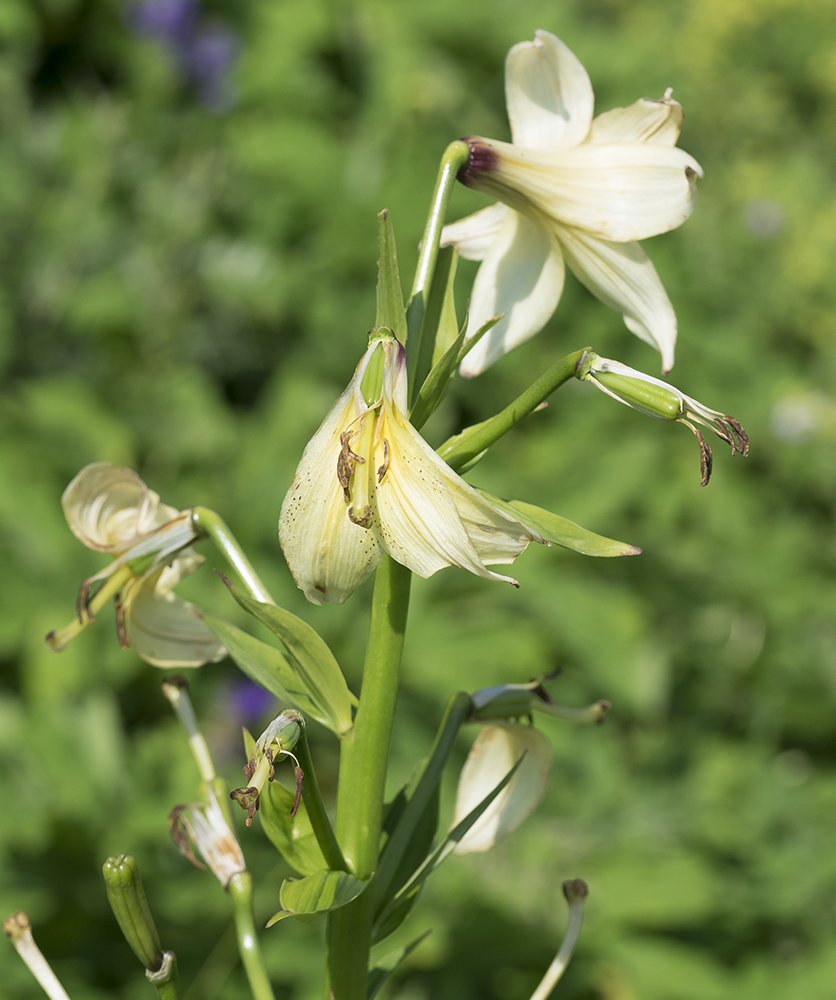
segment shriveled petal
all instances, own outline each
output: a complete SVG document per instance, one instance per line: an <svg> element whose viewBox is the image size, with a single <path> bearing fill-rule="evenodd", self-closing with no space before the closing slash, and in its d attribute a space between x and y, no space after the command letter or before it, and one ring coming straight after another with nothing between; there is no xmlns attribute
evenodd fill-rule
<svg viewBox="0 0 836 1000"><path fill-rule="evenodd" d="M564 280L564 264L560 247L549 226L535 222L517 211L509 210L492 248L479 269L473 288L467 334L472 335L492 317L504 313L504 317L481 339L465 358L460 369L463 375L471 377L480 373L509 351L532 337L542 328L554 312L562 292Z"/></svg>
<svg viewBox="0 0 836 1000"><path fill-rule="evenodd" d="M557 231L568 266L583 284L604 303L622 314L628 329L661 353L663 371L669 371L673 367L677 328L676 314L654 267L638 242L612 243L576 229L557 227Z"/></svg>
<svg viewBox="0 0 836 1000"><path fill-rule="evenodd" d="M217 662L226 655L226 651L215 635L196 615L194 606L171 593L159 594L150 580L137 588L125 606L125 624L128 641L140 657L152 665L160 667L197 667L209 662Z"/></svg>
<svg viewBox="0 0 836 1000"><path fill-rule="evenodd" d="M522 756L522 762L511 780L457 845L454 853L461 854L487 851L520 826L541 801L547 786L552 756L550 743L542 733L532 727L515 723L496 723L483 727L467 758L459 780L453 827L466 817L496 786Z"/></svg>
<svg viewBox="0 0 836 1000"><path fill-rule="evenodd" d="M587 141L592 143L649 142L674 146L679 138L683 120L682 106L667 94L659 100L642 98L627 107L614 108L597 116L593 120Z"/></svg>
<svg viewBox="0 0 836 1000"><path fill-rule="evenodd" d="M344 495L337 478L337 464L341 449L340 435L356 417L355 390L361 376L359 368L352 381L334 405L317 432L305 448L294 479L282 505L279 523L279 539L288 565L298 586L312 603L342 603L365 581L380 559L379 543L372 532L352 522L348 517Z"/></svg>
<svg viewBox="0 0 836 1000"><path fill-rule="evenodd" d="M139 533L137 529L141 512L147 520L160 498L151 492L136 473L108 462L99 462L88 465L77 474L67 487L62 497L62 506L71 530L88 548L103 552L119 552L129 547Z"/></svg>
<svg viewBox="0 0 836 1000"><path fill-rule="evenodd" d="M444 227L440 239L441 246L455 246L460 256L466 259L480 261L485 259L499 233L508 210L507 206L498 203Z"/></svg>
<svg viewBox="0 0 836 1000"><path fill-rule="evenodd" d="M567 148L581 143L587 135L592 118L594 99L591 83L583 65L562 41L548 31L536 30L534 41L520 43L512 47L506 59L506 101L514 144L529 148Z"/></svg>
<svg viewBox="0 0 836 1000"><path fill-rule="evenodd" d="M696 178L703 175L699 163L681 149L656 143L629 142L615 143L589 143L570 149L551 151L523 150L509 144L480 138L469 141L475 152L467 174L462 176L467 184L517 208L528 204L560 224L577 226L610 241L625 242L646 238L675 228L688 218L696 204Z"/></svg>

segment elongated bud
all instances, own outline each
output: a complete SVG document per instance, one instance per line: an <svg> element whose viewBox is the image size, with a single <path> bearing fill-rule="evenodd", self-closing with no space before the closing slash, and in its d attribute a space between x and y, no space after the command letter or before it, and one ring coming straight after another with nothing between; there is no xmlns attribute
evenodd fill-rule
<svg viewBox="0 0 836 1000"><path fill-rule="evenodd" d="M124 854L118 857L109 857L103 865L103 875L108 898L115 917L127 942L145 968L153 972L159 971L163 963L163 954L158 933L148 906L137 863L132 856Z"/></svg>
<svg viewBox="0 0 836 1000"><path fill-rule="evenodd" d="M575 377L590 382L613 399L655 418L682 423L692 431L698 440L701 456L701 485L707 485L712 472L713 458L711 449L697 425L710 430L729 445L733 456L738 453L746 458L749 448L749 438L740 423L731 416L709 408L667 383L613 360L600 357L592 351L586 351L578 364Z"/></svg>
<svg viewBox="0 0 836 1000"><path fill-rule="evenodd" d="M40 950L34 940L28 915L22 911L18 911L3 921L3 930L14 946L20 956L51 1000L69 1000L69 997Z"/></svg>
<svg viewBox="0 0 836 1000"><path fill-rule="evenodd" d="M579 935L582 923L584 902L588 894L588 887L582 879L566 880L562 886L564 895L569 905L569 919L567 929L559 951L540 984L531 996L530 1000L546 1000L565 971L573 954Z"/></svg>
<svg viewBox="0 0 836 1000"><path fill-rule="evenodd" d="M611 703L602 699L584 708L576 709L555 705L542 683L556 676L555 672L525 684L512 684L500 685L480 690L471 695L472 709L469 721L484 721L519 718L529 716L536 712L573 721L603 724Z"/></svg>
<svg viewBox="0 0 836 1000"><path fill-rule="evenodd" d="M247 811L246 825L250 827L254 815L259 807L259 797L265 782L275 780L274 768L283 754L295 760L295 774L297 789L291 815L295 815L301 800L302 786L304 775L292 750L296 745L305 724L304 716L296 710L287 709L271 722L256 742L244 771L249 784L230 793L230 797Z"/></svg>

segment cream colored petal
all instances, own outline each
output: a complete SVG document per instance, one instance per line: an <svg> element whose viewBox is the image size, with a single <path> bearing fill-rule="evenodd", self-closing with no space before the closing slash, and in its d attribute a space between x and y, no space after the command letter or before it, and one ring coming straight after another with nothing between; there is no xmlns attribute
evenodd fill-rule
<svg viewBox="0 0 836 1000"><path fill-rule="evenodd" d="M638 242L612 243L575 229L556 227L568 266L582 283L605 304L622 314L628 329L661 353L663 371L669 371L673 367L677 328L676 314L654 267Z"/></svg>
<svg viewBox="0 0 836 1000"><path fill-rule="evenodd" d="M217 662L226 655L226 651L213 632L197 617L194 606L170 593L159 594L150 581L138 588L127 603L125 614L125 625L129 643L146 662L159 667L197 667L209 662Z"/></svg>
<svg viewBox="0 0 836 1000"><path fill-rule="evenodd" d="M657 143L674 147L679 137L683 120L682 106L668 95L658 100L642 98L627 107L614 108L598 116L593 120L587 141L595 143L610 143L636 141Z"/></svg>
<svg viewBox="0 0 836 1000"><path fill-rule="evenodd" d="M522 757L522 762L511 780L457 845L454 853L461 854L487 851L520 826L541 801L547 787L552 755L550 743L542 733L530 726L513 723L496 723L483 727L468 756L459 780L453 827L466 817L496 786Z"/></svg>
<svg viewBox="0 0 836 1000"><path fill-rule="evenodd" d="M683 150L655 143L588 143L572 149L553 151L520 150L509 144L479 138L478 143L496 154L492 159L483 157L482 162L489 165L468 176L469 185L517 208L527 203L560 224L576 226L610 241L625 242L646 238L675 228L687 219L696 204L696 178L703 175L699 164Z"/></svg>
<svg viewBox="0 0 836 1000"><path fill-rule="evenodd" d="M146 518L151 516L156 494L152 494L134 471L106 462L99 462L87 466L80 471L66 488L62 497L62 506L70 528L85 546L96 551L119 552L129 548L139 533L138 524L141 510Z"/></svg>
<svg viewBox="0 0 836 1000"><path fill-rule="evenodd" d="M480 505L478 495L446 465L413 428L399 414L387 414L381 425L381 436L389 442L389 468L375 492L374 501L376 517L373 529L391 556L425 579L446 566L457 566L483 578L515 583L514 579L494 573L486 568L485 562L510 563L532 540L532 533L512 519L506 519L485 502Z"/></svg>
<svg viewBox="0 0 836 1000"><path fill-rule="evenodd" d="M292 484L283 502L279 523L279 539L288 565L298 586L312 603L343 603L365 580L380 560L380 547L373 532L349 520L343 492L337 478L337 461L341 450L340 435L356 417L356 389L361 376L359 371L333 407L303 453Z"/></svg>
<svg viewBox="0 0 836 1000"><path fill-rule="evenodd" d="M483 371L501 357L539 332L554 312L563 289L564 265L560 247L549 226L538 224L519 212L508 210L497 239L478 271L472 294L467 334L472 336L482 325L494 316L504 313L504 317L481 339L465 358L460 369L462 375L472 377Z"/></svg>
<svg viewBox="0 0 836 1000"><path fill-rule="evenodd" d="M547 31L537 30L534 41L518 43L509 51L506 61L506 100L514 144L530 148L567 148L581 143L588 133L592 117L594 100L592 87L587 73L580 61L562 41Z"/></svg>
<svg viewBox="0 0 836 1000"><path fill-rule="evenodd" d="M440 242L441 246L455 246L461 257L471 260L484 260L497 237L508 210L506 205L498 203L446 226L442 230Z"/></svg>

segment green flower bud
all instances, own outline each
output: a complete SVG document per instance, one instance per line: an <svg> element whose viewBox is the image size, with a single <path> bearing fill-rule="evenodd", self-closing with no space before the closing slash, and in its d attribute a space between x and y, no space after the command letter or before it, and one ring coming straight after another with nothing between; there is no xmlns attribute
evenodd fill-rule
<svg viewBox="0 0 836 1000"><path fill-rule="evenodd" d="M137 863L132 856L124 854L118 857L109 857L103 865L103 874L108 898L115 917L129 945L146 969L156 973L163 964L163 954L158 933L148 907Z"/></svg>

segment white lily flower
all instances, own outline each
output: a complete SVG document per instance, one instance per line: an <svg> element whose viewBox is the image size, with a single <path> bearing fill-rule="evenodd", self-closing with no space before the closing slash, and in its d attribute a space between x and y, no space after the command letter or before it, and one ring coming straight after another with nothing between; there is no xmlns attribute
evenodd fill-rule
<svg viewBox="0 0 836 1000"><path fill-rule="evenodd" d="M484 800L521 758L521 763L509 782L456 846L454 853L459 854L487 851L519 827L538 805L546 791L552 758L551 744L543 734L529 725L509 722L495 722L483 727L472 747L460 776L453 822L453 828Z"/></svg>
<svg viewBox="0 0 836 1000"><path fill-rule="evenodd" d="M71 482L62 496L62 504L70 529L89 549L114 555L113 563L81 583L77 607L77 619L68 626L46 637L53 649L60 650L91 621L110 595L116 597L118 636L124 648L132 646L145 661L159 667L194 667L222 659L226 651L212 631L196 616L194 606L172 594L173 587L205 561L189 547L197 538L189 510L180 512L161 502L134 471L105 462L85 466ZM91 600L91 584L102 580L102 586Z"/></svg>
<svg viewBox="0 0 836 1000"><path fill-rule="evenodd" d="M175 807L168 818L172 837L182 854L198 868L205 867L195 856L189 845L190 838L202 859L225 889L233 875L246 871L246 863L240 846L224 815L215 795L210 786L208 791L209 803L195 803Z"/></svg>
<svg viewBox="0 0 836 1000"><path fill-rule="evenodd" d="M351 381L305 449L280 513L279 536L285 557L298 586L312 603L341 603L368 578L384 552L425 579L446 566L457 566L486 579L505 581L517 586L517 581L486 569L487 564L511 564L538 534L491 504L444 463L408 421L406 351L393 336L379 336L370 343ZM383 352L383 375L379 396L367 404L363 390L364 376L376 351Z"/></svg>
<svg viewBox="0 0 836 1000"><path fill-rule="evenodd" d="M703 176L698 162L675 146L682 125L682 108L667 92L661 100L641 99L627 108L615 108L593 119L593 91L585 68L565 44L549 32L538 30L533 41L519 43L510 50L506 62L506 97L513 144L477 137L467 137L472 159L458 177L464 184L497 198L501 202L444 228L441 245L455 245L462 257L482 261L471 296L468 337L495 315L505 315L473 348L460 366L462 375L476 376L507 352L531 338L545 325L557 306L563 289L565 264L600 301L622 313L626 327L661 353L664 372L673 367L677 320L660 278L637 241L676 228L692 213L696 198L695 178Z"/></svg>

